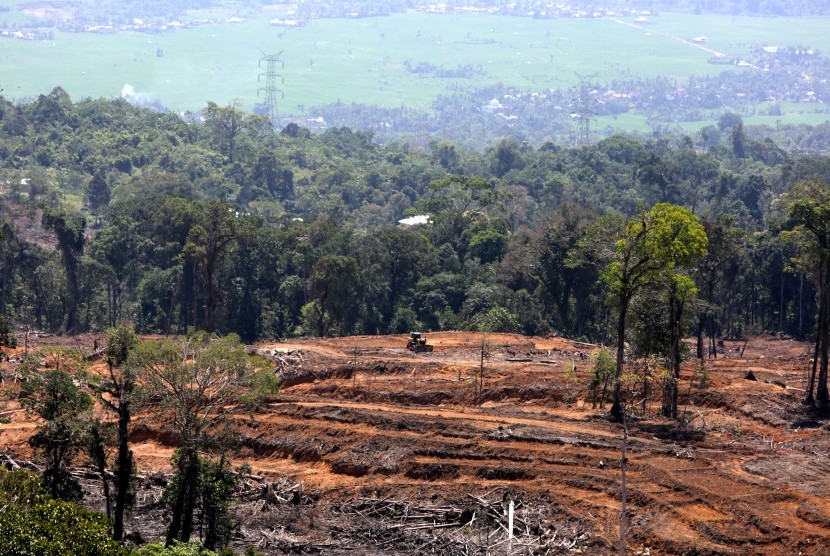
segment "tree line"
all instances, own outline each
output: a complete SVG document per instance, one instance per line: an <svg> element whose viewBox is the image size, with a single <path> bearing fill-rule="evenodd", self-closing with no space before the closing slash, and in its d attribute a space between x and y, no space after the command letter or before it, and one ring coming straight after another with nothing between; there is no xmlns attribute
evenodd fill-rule
<svg viewBox="0 0 830 556"><path fill-rule="evenodd" d="M814 300L822 285L803 255L804 242L793 240L799 222L786 200L797 185L828 176L828 158L790 154L768 138L759 138L734 113L721 116L715 138L707 130L695 136L665 136L647 139L618 135L575 149L548 143L538 147L503 138L481 152L465 150L445 140L417 149L401 143L379 145L368 132L339 127L317 134L294 124L275 131L266 118L214 103L185 116L150 112L117 100L72 100L59 88L27 104L0 103L0 178L3 194L0 305L7 320L19 327L66 333L106 329L128 319L140 333L183 334L192 329L238 334L244 341L295 336L400 333L412 330L484 329L534 334L555 333L591 341L616 343L619 307L610 301L620 294L607 279L607 258L630 233L631 223L663 205L684 207L701 223L709 245L686 269L698 295L684 295L681 329L699 336L697 354L717 353L714 338L771 330L801 338L811 335L820 313ZM630 295L627 322L668 324L668 312L653 311L652 292ZM643 340L645 349L668 356L671 344ZM428 224L399 226L398 219L428 214Z"/></svg>

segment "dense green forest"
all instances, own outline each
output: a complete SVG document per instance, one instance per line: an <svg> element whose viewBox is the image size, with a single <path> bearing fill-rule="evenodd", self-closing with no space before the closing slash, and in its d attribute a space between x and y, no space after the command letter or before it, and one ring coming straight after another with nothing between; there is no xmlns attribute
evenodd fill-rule
<svg viewBox="0 0 830 556"><path fill-rule="evenodd" d="M740 122L722 121L733 143L709 147L711 154L702 154L690 138L672 143L615 137L576 151L547 145L535 151L509 140L498 142L482 157L441 142L422 152L399 145L377 146L369 134L337 128L316 137L295 126L273 134L265 121L228 107L208 106L203 124L134 109L122 102L84 101L75 105L58 90L29 105L4 106L2 156L5 183L22 225L51 231L46 243L25 241L26 231L7 224L3 254L7 261L1 296L11 320L50 330L96 330L128 317L144 332L180 332L193 327L239 332L246 340L267 336L402 331L419 326L435 329L477 326L483 318L500 317L497 328L534 333L553 331L596 339L603 338L604 309L595 279L575 281L572 274L598 272L594 267L568 268L566 231L574 244L599 214L618 211L628 215L661 201L685 204L716 222L728 214L729 226L743 231L741 256L733 260L733 280L747 280L758 269L742 300L732 297L722 320L736 331L742 326L804 333L808 307L797 274L783 272L788 259L777 236L774 200L795 179L812 177L816 160L793 160L772 144L743 140ZM393 225L398 219L414 212L433 214L433 224L410 229ZM785 319L774 317L783 306Z"/></svg>
<svg viewBox="0 0 830 556"><path fill-rule="evenodd" d="M547 143L536 149L509 139L499 140L480 155L440 141L418 150L402 144L377 145L369 133L340 128L314 134L294 124L275 132L264 118L212 103L189 119L138 109L123 101L85 100L75 103L57 89L27 104L0 103L0 179L3 189L3 272L0 278L0 305L8 319L18 325L56 332L100 331L127 318L142 332L179 333L194 328L237 333L247 342L259 338L480 328L536 334L557 333L601 342L613 337L612 316L600 278L604 262L580 255L595 229L663 203L681 204L697 214L711 236L709 254L688 271L698 277L700 326L733 337L747 331L775 330L802 337L811 331L815 313L814 279L795 261L798 244L782 232L793 226L780 200L795 182L829 175L827 158L792 156L769 140L752 139L737 115L723 115L715 134L643 139L616 135L589 146L568 149ZM430 224L399 226L397 220L416 214L430 214ZM613 249L616 231L601 238Z"/></svg>

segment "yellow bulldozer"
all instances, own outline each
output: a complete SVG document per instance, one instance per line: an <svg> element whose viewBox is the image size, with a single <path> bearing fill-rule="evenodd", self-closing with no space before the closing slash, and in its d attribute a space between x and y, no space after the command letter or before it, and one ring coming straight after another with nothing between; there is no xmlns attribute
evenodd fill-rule
<svg viewBox="0 0 830 556"><path fill-rule="evenodd" d="M433 346L426 343L426 338L422 336L420 332L411 332L410 337L407 343L407 349L416 353L429 352L433 352Z"/></svg>

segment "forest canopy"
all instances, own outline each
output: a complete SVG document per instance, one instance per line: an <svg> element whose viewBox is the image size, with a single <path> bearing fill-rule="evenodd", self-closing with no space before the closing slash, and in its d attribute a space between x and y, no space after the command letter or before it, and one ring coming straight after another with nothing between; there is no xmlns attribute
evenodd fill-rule
<svg viewBox="0 0 830 556"><path fill-rule="evenodd" d="M142 332L178 333L193 327L238 334L246 341L273 337L485 328L534 334L554 332L592 340L608 340L614 328L596 260L574 264L576 251L601 218L633 216L660 202L684 206L696 215L710 233L728 234L729 242L706 256L720 262L692 270L707 279L705 316L697 327L734 336L746 330L777 330L803 337L810 331L814 310L811 275L791 264L798 248L780 236L792 224L777 200L796 182L828 176L827 158L789 153L768 139L757 139L735 114L722 116L717 135L641 137L618 135L575 149L548 143L538 148L503 138L479 154L442 140L420 149L397 143L379 145L368 132L336 127L317 134L294 124L274 131L265 118L211 102L193 119L136 108L121 100L90 99L74 102L58 88L28 104L0 103L0 179L4 201L0 302L10 323L56 332L103 330L127 318ZM418 214L428 215L420 225L406 226L397 221Z"/></svg>

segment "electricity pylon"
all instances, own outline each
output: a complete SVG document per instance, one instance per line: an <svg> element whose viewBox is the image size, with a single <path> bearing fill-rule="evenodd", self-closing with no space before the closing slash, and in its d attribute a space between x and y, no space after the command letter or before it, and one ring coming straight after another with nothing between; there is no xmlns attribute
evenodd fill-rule
<svg viewBox="0 0 830 556"><path fill-rule="evenodd" d="M265 80L265 86L258 89L257 96L264 90L265 96L263 104L266 110L272 125L276 122L277 112L277 93L284 99L284 91L277 88L277 79L284 85L284 76L276 71L279 63L280 69L284 69L284 63L281 57L283 50L273 55L266 55L263 51L263 55L258 62L261 69L263 62L266 62L266 70L258 74L258 83L264 76Z"/></svg>
<svg viewBox="0 0 830 556"><path fill-rule="evenodd" d="M596 102L595 93L592 89L592 83L598 74L584 75L577 73L577 76L580 80L579 88L574 103L576 122L575 147L584 146L590 144L592 138L591 133L591 127L592 119L595 114L594 109Z"/></svg>

